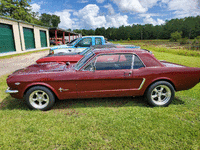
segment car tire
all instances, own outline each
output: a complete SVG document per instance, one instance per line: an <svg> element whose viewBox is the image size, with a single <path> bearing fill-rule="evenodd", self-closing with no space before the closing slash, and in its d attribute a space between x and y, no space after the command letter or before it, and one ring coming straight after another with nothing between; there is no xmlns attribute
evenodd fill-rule
<svg viewBox="0 0 200 150"><path fill-rule="evenodd" d="M175 93L174 87L168 82L164 81L159 81L157 82L156 82L151 85L150 86L147 90L145 94L145 96L149 105L154 106L163 107L167 107L172 101L174 99Z"/></svg>
<svg viewBox="0 0 200 150"><path fill-rule="evenodd" d="M55 97L51 90L48 89L48 88L41 86L35 86L31 88L26 92L25 99L25 100L29 108L32 109L42 110L44 111L48 110L52 108L55 102Z"/></svg>

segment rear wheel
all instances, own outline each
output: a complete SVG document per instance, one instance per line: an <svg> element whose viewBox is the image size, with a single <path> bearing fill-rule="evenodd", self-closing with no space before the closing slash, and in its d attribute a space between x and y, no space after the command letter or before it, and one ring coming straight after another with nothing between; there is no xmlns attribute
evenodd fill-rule
<svg viewBox="0 0 200 150"><path fill-rule="evenodd" d="M146 95L145 95L148 102L151 106L159 106L164 107L169 105L172 101L174 98L175 94L174 90L175 91L173 86L168 82L164 81L159 81L155 83L150 86L147 90Z"/></svg>
<svg viewBox="0 0 200 150"><path fill-rule="evenodd" d="M44 110L44 111L49 109L54 105L55 101L55 97L53 93L48 88L40 86L36 86L31 88L27 91L27 92L25 96L25 99L27 104L30 109L33 109Z"/></svg>

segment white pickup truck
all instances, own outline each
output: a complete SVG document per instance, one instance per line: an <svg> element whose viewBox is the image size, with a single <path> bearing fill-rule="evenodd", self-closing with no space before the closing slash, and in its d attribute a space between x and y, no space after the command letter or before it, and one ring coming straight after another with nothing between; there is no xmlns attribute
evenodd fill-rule
<svg viewBox="0 0 200 150"><path fill-rule="evenodd" d="M66 45L62 45L56 46L50 48L50 54L63 53L69 53L74 52L72 53L76 52L75 53L81 52L87 48L94 45L104 45L106 44L105 40L103 36L85 36L81 37L71 41L71 42Z"/></svg>

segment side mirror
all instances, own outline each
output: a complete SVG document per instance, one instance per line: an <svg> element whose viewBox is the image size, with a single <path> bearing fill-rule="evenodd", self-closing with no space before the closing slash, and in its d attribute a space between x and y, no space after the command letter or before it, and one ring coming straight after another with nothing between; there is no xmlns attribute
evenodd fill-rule
<svg viewBox="0 0 200 150"><path fill-rule="evenodd" d="M76 44L75 46L76 48L81 46L78 45L80 44Z"/></svg>

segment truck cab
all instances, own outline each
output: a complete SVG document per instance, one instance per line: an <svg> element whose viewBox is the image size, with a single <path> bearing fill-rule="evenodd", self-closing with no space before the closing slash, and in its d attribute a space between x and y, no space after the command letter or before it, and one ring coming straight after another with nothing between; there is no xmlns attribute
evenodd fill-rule
<svg viewBox="0 0 200 150"><path fill-rule="evenodd" d="M50 54L63 53L69 53L74 52L72 53L76 52L75 53L81 52L87 48L91 47L89 46L100 45L105 45L105 40L103 36L85 36L81 37L71 41L71 42L66 45L55 46L50 48Z"/></svg>

